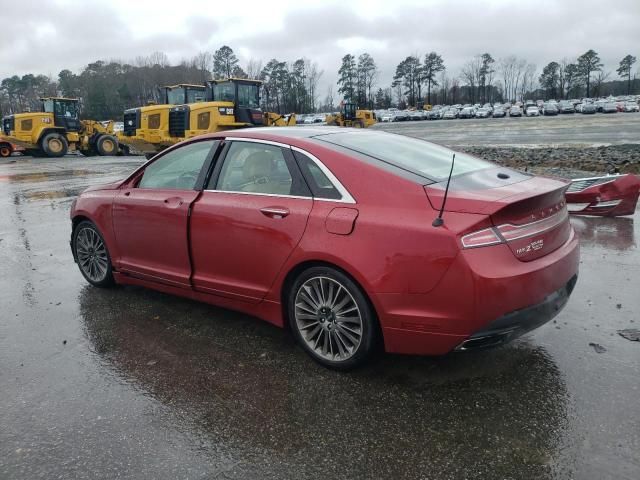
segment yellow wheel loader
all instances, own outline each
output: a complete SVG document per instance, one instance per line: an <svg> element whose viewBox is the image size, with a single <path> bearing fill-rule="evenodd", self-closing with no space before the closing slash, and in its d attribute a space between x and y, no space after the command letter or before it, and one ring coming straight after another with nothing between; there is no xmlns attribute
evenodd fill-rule
<svg viewBox="0 0 640 480"><path fill-rule="evenodd" d="M264 125L264 118L259 106L261 81L255 80L231 78L227 80L214 80L208 82L210 101L200 103L174 106L169 113L169 135L175 143L198 135L233 129Z"/></svg>
<svg viewBox="0 0 640 480"><path fill-rule="evenodd" d="M266 126L296 126L296 113L284 114L280 114L273 112L263 112L263 124Z"/></svg>
<svg viewBox="0 0 640 480"><path fill-rule="evenodd" d="M42 108L40 112L28 112L6 116L2 120L2 134L0 140L12 143L25 149L25 153L36 156L61 157L71 151L79 151L86 155L116 155L120 149L113 130L113 122L107 122L106 125L96 121L79 119L79 99L74 99L58 97L41 98Z"/></svg>
<svg viewBox="0 0 640 480"><path fill-rule="evenodd" d="M168 138L168 130L169 112L172 106L176 105L197 103L207 100L207 87L203 85L180 84L176 85L163 87L164 93L164 103L144 106L125 110L123 120L124 126L123 131L118 133L118 139L125 151L134 150L144 153L157 152L155 145L165 148L175 143L172 139Z"/></svg>
<svg viewBox="0 0 640 480"><path fill-rule="evenodd" d="M370 110L361 110L357 109L356 104L347 102L343 104L341 111L335 114L330 114L326 116L326 124L334 126L360 128L366 128L376 123L375 113Z"/></svg>

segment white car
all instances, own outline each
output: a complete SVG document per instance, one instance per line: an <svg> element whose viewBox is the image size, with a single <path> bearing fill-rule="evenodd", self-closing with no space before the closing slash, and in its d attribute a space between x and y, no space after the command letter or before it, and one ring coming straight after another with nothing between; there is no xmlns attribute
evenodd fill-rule
<svg viewBox="0 0 640 480"><path fill-rule="evenodd" d="M530 105L526 110L526 115L527 117L534 116L539 116L540 112L537 106L533 105Z"/></svg>
<svg viewBox="0 0 640 480"><path fill-rule="evenodd" d="M627 112L639 112L640 110L638 103L630 101L629 101L624 104L624 111Z"/></svg>

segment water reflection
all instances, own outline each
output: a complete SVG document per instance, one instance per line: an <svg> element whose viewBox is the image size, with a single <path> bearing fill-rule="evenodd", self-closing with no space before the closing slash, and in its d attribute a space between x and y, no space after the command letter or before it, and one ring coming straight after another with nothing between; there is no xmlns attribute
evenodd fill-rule
<svg viewBox="0 0 640 480"><path fill-rule="evenodd" d="M141 289L128 287L105 291L86 286L80 293L80 309L87 337L94 352L108 368L176 411L176 427L197 429L212 445L204 454L215 455L217 443L232 447L245 460L260 451L270 463L261 466L265 478L269 469L290 468L296 472L305 471L305 477L377 478L464 478L551 478L550 464L558 449L566 418L567 392L557 366L544 349L521 342L499 350L434 359L385 355L365 369L343 375L319 367L297 348L286 333L251 317ZM188 416L190 428L177 419Z"/></svg>
<svg viewBox="0 0 640 480"><path fill-rule="evenodd" d="M635 239L635 232L634 219L626 217L617 217L611 218L603 217L571 216L571 223L579 236L581 245L586 246L599 246L617 250L627 250L636 246Z"/></svg>

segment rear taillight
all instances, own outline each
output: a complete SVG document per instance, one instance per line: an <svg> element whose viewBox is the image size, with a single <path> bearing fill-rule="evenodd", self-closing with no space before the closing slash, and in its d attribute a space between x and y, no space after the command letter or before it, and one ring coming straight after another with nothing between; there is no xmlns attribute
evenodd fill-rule
<svg viewBox="0 0 640 480"><path fill-rule="evenodd" d="M512 241L540 234L557 227L568 220L568 212L566 208L562 209L544 219L521 225L504 224L496 227L487 228L464 235L461 239L462 246L465 248L473 248L493 245Z"/></svg>
<svg viewBox="0 0 640 480"><path fill-rule="evenodd" d="M461 240L462 244L464 248L471 248L492 245L504 242L497 234L493 227L477 231L463 236Z"/></svg>

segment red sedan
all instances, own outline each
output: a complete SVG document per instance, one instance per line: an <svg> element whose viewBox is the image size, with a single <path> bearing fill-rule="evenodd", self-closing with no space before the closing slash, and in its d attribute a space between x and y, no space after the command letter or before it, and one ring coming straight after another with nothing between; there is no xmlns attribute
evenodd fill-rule
<svg viewBox="0 0 640 480"><path fill-rule="evenodd" d="M282 327L288 326L301 345L314 359L329 367L347 369L363 362L380 345L388 352L434 355L501 344L550 320L564 307L577 279L579 248L564 201L566 182L519 173L458 152L447 195L446 188L454 152L424 141L382 132L322 127L242 130L206 135L179 144L159 154L122 181L85 190L72 205L72 252L83 276L93 285L134 284L246 312Z"/></svg>

